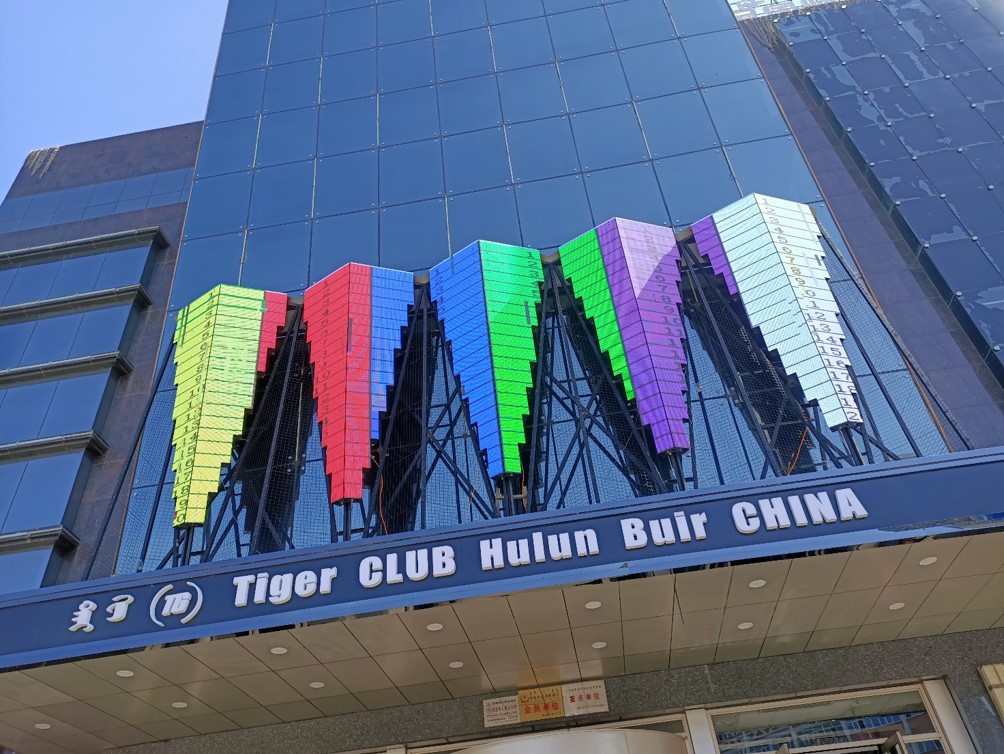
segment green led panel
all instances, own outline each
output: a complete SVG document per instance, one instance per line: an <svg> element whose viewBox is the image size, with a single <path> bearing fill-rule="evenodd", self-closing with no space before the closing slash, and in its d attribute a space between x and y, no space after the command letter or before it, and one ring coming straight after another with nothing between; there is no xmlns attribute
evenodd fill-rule
<svg viewBox="0 0 1004 754"><path fill-rule="evenodd" d="M558 248L564 276L571 282L574 295L582 300L586 316L594 322L600 348L610 359L614 374L622 378L628 400L633 400L635 393L628 366L627 358L617 318L597 233L594 229Z"/></svg>
<svg viewBox="0 0 1004 754"><path fill-rule="evenodd" d="M204 524L209 501L219 491L221 467L230 461L235 439L243 434L247 412L252 408L258 367L263 318L266 307L265 292L223 285L213 289L179 312L174 339L177 395L174 410L174 472L175 526Z"/></svg>
<svg viewBox="0 0 1004 754"><path fill-rule="evenodd" d="M509 473L522 473L518 445L525 443L524 417L530 414L528 394L533 382L532 364L536 359L533 330L537 325L543 275L540 253L536 250L482 241L480 247L492 363L500 425L500 436L504 470Z"/></svg>

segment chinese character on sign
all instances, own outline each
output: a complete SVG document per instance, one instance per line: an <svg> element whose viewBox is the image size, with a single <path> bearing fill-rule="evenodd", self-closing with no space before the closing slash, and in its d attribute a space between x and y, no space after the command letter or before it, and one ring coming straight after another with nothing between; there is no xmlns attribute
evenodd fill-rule
<svg viewBox="0 0 1004 754"><path fill-rule="evenodd" d="M90 600L85 600L79 604L79 609L72 614L73 622L68 630L72 632L81 631L88 633L94 631L94 627L91 622L94 613L98 608L97 604Z"/></svg>
<svg viewBox="0 0 1004 754"><path fill-rule="evenodd" d="M112 603L105 609L109 614L107 621L112 623L116 623L124 621L127 615L129 607L135 600L131 595L119 595L113 598Z"/></svg>

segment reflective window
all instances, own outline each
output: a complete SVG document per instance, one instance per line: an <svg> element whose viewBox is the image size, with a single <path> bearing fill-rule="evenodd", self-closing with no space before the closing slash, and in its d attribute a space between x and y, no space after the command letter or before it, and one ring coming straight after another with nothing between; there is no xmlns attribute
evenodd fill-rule
<svg viewBox="0 0 1004 754"><path fill-rule="evenodd" d="M320 109L320 121L318 131L318 155L323 156L370 149L376 146L376 99L371 97L324 105Z"/></svg>
<svg viewBox="0 0 1004 754"><path fill-rule="evenodd" d="M318 98L318 84L321 64L319 60L306 60L299 62L272 66L267 71L263 106L264 112L301 108L317 104Z"/></svg>
<svg viewBox="0 0 1004 754"><path fill-rule="evenodd" d="M321 98L323 102L329 102L370 96L376 93L377 70L376 51L371 49L331 56L323 60L323 76L321 82Z"/></svg>
<svg viewBox="0 0 1004 754"><path fill-rule="evenodd" d="M314 162L308 161L260 169L255 173L248 223L251 228L284 223L311 218L312 208Z"/></svg>
<svg viewBox="0 0 1004 754"><path fill-rule="evenodd" d="M264 90L265 72L262 68L218 77L214 80L205 120L210 123L252 116L261 111Z"/></svg>
<svg viewBox="0 0 1004 754"><path fill-rule="evenodd" d="M714 149L700 152L690 153L656 161L655 168L674 225L688 224L707 216L741 196L728 164L721 150ZM701 181L693 181L687 177L701 175Z"/></svg>
<svg viewBox="0 0 1004 754"><path fill-rule="evenodd" d="M663 41L677 36L663 0L633 0L629 2L607 4L606 12L617 46L623 48Z"/></svg>
<svg viewBox="0 0 1004 754"><path fill-rule="evenodd" d="M5 534L59 526L70 521L65 521L68 505L86 476L88 463L83 453L77 453L33 459L23 463L24 469L7 511L0 524L0 533Z"/></svg>
<svg viewBox="0 0 1004 754"><path fill-rule="evenodd" d="M221 283L237 285L244 244L244 233L234 233L215 237L186 241L182 247L172 289L171 308L176 309L189 304L215 285Z"/></svg>
<svg viewBox="0 0 1004 754"><path fill-rule="evenodd" d="M442 260L449 249L446 222L445 203L441 198L426 201L384 208L380 212L380 265L394 269L409 270L420 270L427 269Z"/></svg>
<svg viewBox="0 0 1004 754"><path fill-rule="evenodd" d="M408 202L440 196L443 192L443 160L439 140L428 140L380 149L379 157L380 173L380 200L382 204L392 204Z"/></svg>
<svg viewBox="0 0 1004 754"><path fill-rule="evenodd" d="M516 197L525 245L533 248L544 249L553 248L581 233L583 228L591 227L591 215L581 176L575 175L523 184L516 186Z"/></svg>
<svg viewBox="0 0 1004 754"><path fill-rule="evenodd" d="M487 16L485 6L481 3L473 3L468 0L433 0L431 5L434 31L437 34L448 34L452 32L477 28L487 25Z"/></svg>
<svg viewBox="0 0 1004 754"><path fill-rule="evenodd" d="M274 65L320 56L322 51L323 21L317 17L303 19L278 23L273 26L272 39L269 54L269 62Z"/></svg>
<svg viewBox="0 0 1004 754"><path fill-rule="evenodd" d="M283 0L283 2L277 4L275 15L276 21L282 21L320 15L325 11L325 0Z"/></svg>
<svg viewBox="0 0 1004 754"><path fill-rule="evenodd" d="M726 147L735 175L735 180L744 193L758 192L771 196L786 197L793 201L810 203L821 199L818 189L792 137L781 137Z"/></svg>
<svg viewBox="0 0 1004 754"><path fill-rule="evenodd" d="M271 29L268 25L243 31L226 34L222 37L217 62L216 75L223 75L263 67L267 60Z"/></svg>
<svg viewBox="0 0 1004 754"><path fill-rule="evenodd" d="M700 94L694 91L639 102L637 106L650 148L654 157L662 157L707 149L718 146L718 136Z"/></svg>
<svg viewBox="0 0 1004 754"><path fill-rule="evenodd" d="M266 114L262 116L258 145L256 166L266 166L299 161L314 158L316 151L318 124L318 108L306 108Z"/></svg>
<svg viewBox="0 0 1004 754"><path fill-rule="evenodd" d="M192 196L185 224L185 238L215 235L241 229L246 225L251 186L251 173L246 171L222 176L201 178L195 181L192 191Z"/></svg>
<svg viewBox="0 0 1004 754"><path fill-rule="evenodd" d="M439 112L443 134L451 134L480 129L501 124L502 118L498 88L495 75L440 84L438 91ZM557 91L560 99L560 86ZM521 72L512 72L504 76Z"/></svg>
<svg viewBox="0 0 1004 754"><path fill-rule="evenodd" d="M431 36L431 30L429 7L429 0L399 0L395 2L385 2L377 5L378 17L379 43L383 45L406 41Z"/></svg>
<svg viewBox="0 0 1004 754"><path fill-rule="evenodd" d="M741 33L737 30L712 33L683 40L683 46L692 66L698 82L702 86L710 86L760 77L760 72Z"/></svg>
<svg viewBox="0 0 1004 754"><path fill-rule="evenodd" d="M218 123L207 124L204 129L199 157L197 175L201 177L248 170L252 165L260 120L256 117Z"/></svg>
<svg viewBox="0 0 1004 754"><path fill-rule="evenodd" d="M702 92L719 136L724 143L748 141L788 134L788 129L765 82L758 80L735 83L706 89Z"/></svg>
<svg viewBox="0 0 1004 754"><path fill-rule="evenodd" d="M241 3L229 4L224 27L224 31L229 32L268 24L272 21L277 0L246 0Z"/></svg>
<svg viewBox="0 0 1004 754"><path fill-rule="evenodd" d="M507 22L542 16L545 14L542 0L487 0L487 7L489 19L492 24L499 24Z"/></svg>
<svg viewBox="0 0 1004 754"><path fill-rule="evenodd" d="M565 100L557 68L554 64L501 72L498 77L503 114L507 123L530 120L563 114L565 110Z"/></svg>
<svg viewBox="0 0 1004 754"><path fill-rule="evenodd" d="M555 53L559 60L611 51L615 48L613 37L604 9L600 7L593 7L552 16L548 20Z"/></svg>
<svg viewBox="0 0 1004 754"><path fill-rule="evenodd" d="M371 209L377 205L377 160L375 151L371 150L318 160L315 193L315 215L319 216Z"/></svg>
<svg viewBox="0 0 1004 754"><path fill-rule="evenodd" d="M503 243L519 245L523 243L516 207L515 196L512 187L507 187L450 196L449 201L450 241L453 249L460 249L481 238L490 239Z"/></svg>
<svg viewBox="0 0 1004 754"><path fill-rule="evenodd" d="M103 373L8 388L2 391L3 397L0 403L0 443L10 443L87 431L95 428L97 414L109 380L108 373Z"/></svg>
<svg viewBox="0 0 1004 754"><path fill-rule="evenodd" d="M376 211L367 211L314 220L309 269L309 284L316 283L348 262L357 262L374 265L379 265L378 242L378 219Z"/></svg>
<svg viewBox="0 0 1004 754"><path fill-rule="evenodd" d="M629 104L616 107L572 114L571 121L575 140L583 170L590 170L637 162L648 158L648 153L635 109Z"/></svg>
<svg viewBox="0 0 1004 754"><path fill-rule="evenodd" d="M619 57L616 53L609 53L566 61L561 64L561 77L569 109L573 111L597 108L627 102L631 99Z"/></svg>
<svg viewBox="0 0 1004 754"><path fill-rule="evenodd" d="M361 7L327 15L324 20L323 52L327 55L369 48L376 45L376 7Z"/></svg>
<svg viewBox="0 0 1004 754"><path fill-rule="evenodd" d="M380 142L384 145L394 144L436 137L439 133L439 125L436 92L434 86L380 95Z"/></svg>
<svg viewBox="0 0 1004 754"><path fill-rule="evenodd" d="M519 182L555 176L575 172L580 169L568 117L560 117L507 126L510 155L515 180Z"/></svg>
<svg viewBox="0 0 1004 754"><path fill-rule="evenodd" d="M42 586L48 566L53 555L51 548L45 547L35 549L0 552L0 569L4 574L4 578L0 584L0 592L7 594L32 590Z"/></svg>
<svg viewBox="0 0 1004 754"><path fill-rule="evenodd" d="M696 83L680 42L676 41L669 41L621 51L620 55L627 82L633 96L637 99L642 99L689 90L696 88Z"/></svg>
<svg viewBox="0 0 1004 754"><path fill-rule="evenodd" d="M378 51L379 91L384 92L411 88L434 83L436 75L436 66L438 61L434 61L432 40L424 39L382 47Z"/></svg>
<svg viewBox="0 0 1004 754"><path fill-rule="evenodd" d="M668 224L669 219L652 163L645 162L637 164L590 172L585 175L585 185L595 225L613 217L622 217L655 224Z"/></svg>
<svg viewBox="0 0 1004 754"><path fill-rule="evenodd" d="M467 133L446 138L443 143L443 154L446 177L446 189L451 193L466 192L508 184L512 180L503 129L499 128Z"/></svg>
<svg viewBox="0 0 1004 754"><path fill-rule="evenodd" d="M241 285L252 288L291 292L306 288L309 258L311 225L308 221L290 224L252 230L248 232L246 254L241 273Z"/></svg>
<svg viewBox="0 0 1004 754"><path fill-rule="evenodd" d="M435 41L436 74L441 81L472 77L491 73L494 69L490 37L486 27L437 37Z"/></svg>
<svg viewBox="0 0 1004 754"><path fill-rule="evenodd" d="M495 61L499 70L520 68L554 61L554 53L546 20L542 18L533 18L494 26L491 32Z"/></svg>
<svg viewBox="0 0 1004 754"><path fill-rule="evenodd" d="M691 0L666 0L675 25L682 35L702 34L708 32L734 28L735 20L725 0L708 0L696 3Z"/></svg>

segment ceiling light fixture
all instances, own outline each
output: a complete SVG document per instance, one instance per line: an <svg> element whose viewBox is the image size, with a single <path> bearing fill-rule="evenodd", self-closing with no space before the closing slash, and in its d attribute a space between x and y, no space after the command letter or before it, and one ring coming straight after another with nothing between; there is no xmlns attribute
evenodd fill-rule
<svg viewBox="0 0 1004 754"><path fill-rule="evenodd" d="M938 561L938 558L935 556L929 556L920 560L919 563L920 566L927 566L932 565Z"/></svg>
<svg viewBox="0 0 1004 754"><path fill-rule="evenodd" d="M48 730L52 728L51 724L45 723L36 723L34 726L35 729L40 730Z"/></svg>
<svg viewBox="0 0 1004 754"><path fill-rule="evenodd" d="M320 689L324 688L326 684L320 681L317 681L309 683L309 687L313 689Z"/></svg>
<svg viewBox="0 0 1004 754"><path fill-rule="evenodd" d="M743 622L738 625L738 630L744 631L752 629L755 625L751 622Z"/></svg>
<svg viewBox="0 0 1004 754"><path fill-rule="evenodd" d="M599 650L603 649L607 647L607 642L601 641L597 641L591 645L593 649Z"/></svg>
<svg viewBox="0 0 1004 754"><path fill-rule="evenodd" d="M187 702L177 701L179 702L174 702L170 705L176 709L184 709L189 706Z"/></svg>
<svg viewBox="0 0 1004 754"><path fill-rule="evenodd" d="M269 650L271 654L279 656L287 654L289 650L285 647L279 646L275 646L277 647L273 647Z"/></svg>
<svg viewBox="0 0 1004 754"><path fill-rule="evenodd" d="M426 626L428 631L433 632L437 632L443 630L444 626L440 623L431 623Z"/></svg>
<svg viewBox="0 0 1004 754"><path fill-rule="evenodd" d="M461 661L455 661L449 663L449 668L454 669L460 669L464 667L465 663Z"/></svg>
<svg viewBox="0 0 1004 754"><path fill-rule="evenodd" d="M598 609L602 606L602 602L594 600L588 602L584 604L585 609L590 610L594 610Z"/></svg>
<svg viewBox="0 0 1004 754"><path fill-rule="evenodd" d="M123 670L125 669L116 671L116 676L123 678L130 678L134 677L135 673L130 670Z"/></svg>
<svg viewBox="0 0 1004 754"><path fill-rule="evenodd" d="M766 580L762 579L755 579L748 584L749 588L754 589L758 589L763 587L767 584Z"/></svg>
<svg viewBox="0 0 1004 754"><path fill-rule="evenodd" d="M904 608L906 604L902 602L895 602L889 605L888 609L894 611Z"/></svg>

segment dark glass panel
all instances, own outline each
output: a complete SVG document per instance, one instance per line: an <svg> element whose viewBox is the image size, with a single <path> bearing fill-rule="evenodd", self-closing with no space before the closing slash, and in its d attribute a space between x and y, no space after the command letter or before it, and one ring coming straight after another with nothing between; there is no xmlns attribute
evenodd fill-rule
<svg viewBox="0 0 1004 754"><path fill-rule="evenodd" d="M522 239L513 188L505 187L465 194L455 194L448 198L449 209L450 239L452 248L460 249L479 239L492 240L502 243L521 245Z"/></svg>
<svg viewBox="0 0 1004 754"><path fill-rule="evenodd" d="M387 145L432 138L439 135L439 123L436 90L433 86L381 95L380 104L380 141L382 145Z"/></svg>
<svg viewBox="0 0 1004 754"><path fill-rule="evenodd" d="M325 17L323 48L325 54L335 54L374 47L376 43L376 7L361 7L337 13L333 13Z"/></svg>
<svg viewBox="0 0 1004 754"><path fill-rule="evenodd" d="M182 248L172 290L171 309L177 309L190 303L214 286L219 283L235 285L238 281L244 245L244 233L234 233L232 234L196 240L186 241Z"/></svg>
<svg viewBox="0 0 1004 754"><path fill-rule="evenodd" d="M311 215L312 205L314 161L307 161L256 170L251 199L248 226L254 228L308 219Z"/></svg>
<svg viewBox="0 0 1004 754"><path fill-rule="evenodd" d="M315 215L320 216L371 209L377 205L377 166L376 151L371 150L326 158L318 161L315 194Z"/></svg>
<svg viewBox="0 0 1004 754"><path fill-rule="evenodd" d="M561 83L556 66L552 64L501 72L498 77L503 114L507 123L529 120L564 114L565 110L565 101Z"/></svg>
<svg viewBox="0 0 1004 754"><path fill-rule="evenodd" d="M314 158L316 151L319 112L317 108L305 108L266 114L262 116L256 163L259 167L300 161Z"/></svg>
<svg viewBox="0 0 1004 754"><path fill-rule="evenodd" d="M707 149L718 146L718 138L713 124L699 92L693 91L644 101L637 104L638 110L653 157L662 157Z"/></svg>
<svg viewBox="0 0 1004 754"><path fill-rule="evenodd" d="M248 205L251 187L251 173L247 171L221 176L202 178L195 181L185 225L185 237L189 238L221 234L243 228L247 221Z"/></svg>
<svg viewBox="0 0 1004 754"><path fill-rule="evenodd" d="M493 72L494 68L490 36L487 27L437 37L435 41L435 59L437 80L444 81L479 76Z"/></svg>
<svg viewBox="0 0 1004 754"><path fill-rule="evenodd" d="M627 81L634 98L641 99L695 89L697 85L680 42L673 40L621 51L620 54Z"/></svg>
<svg viewBox="0 0 1004 754"><path fill-rule="evenodd" d="M278 23L273 28L272 39L269 54L269 63L273 65L292 62L320 56L322 51L322 42L324 26L322 17L314 17Z"/></svg>
<svg viewBox="0 0 1004 754"><path fill-rule="evenodd" d="M631 98L619 57L615 52L565 61L561 63L561 78L570 111L591 109L628 102Z"/></svg>
<svg viewBox="0 0 1004 754"><path fill-rule="evenodd" d="M548 20L555 53L559 60L611 51L615 48L613 36L603 8L594 7L551 16Z"/></svg>
<svg viewBox="0 0 1004 754"><path fill-rule="evenodd" d="M280 65L271 66L266 73L266 82L263 108L265 112L302 108L317 104L321 61L315 59Z"/></svg>
<svg viewBox="0 0 1004 754"><path fill-rule="evenodd" d="M254 70L217 77L214 81L208 106L206 119L209 123L253 116L261 110L264 88L265 72L262 68Z"/></svg>
<svg viewBox="0 0 1004 754"><path fill-rule="evenodd" d="M380 266L404 270L420 270L430 268L448 255L448 243L445 204L441 198L426 201L384 208L380 212Z"/></svg>
<svg viewBox="0 0 1004 754"><path fill-rule="evenodd" d="M614 107L572 114L571 121L582 170L592 170L626 164L648 159L649 155L635 109L629 104Z"/></svg>
<svg viewBox="0 0 1004 754"><path fill-rule="evenodd" d="M533 18L494 26L491 32L496 67L500 70L519 68L553 62L554 56L548 25L544 18Z"/></svg>
<svg viewBox="0 0 1004 754"><path fill-rule="evenodd" d="M652 164L645 162L637 164L590 172L585 175L585 185L593 217L593 223L597 225L613 217L620 217L654 224L669 224L669 218Z"/></svg>
<svg viewBox="0 0 1004 754"><path fill-rule="evenodd" d="M381 45L411 40L431 36L431 22L429 4L429 0L398 0L394 2L385 2L378 4L378 38Z"/></svg>
<svg viewBox="0 0 1004 754"><path fill-rule="evenodd" d="M246 256L242 266L241 285L246 287L276 291L292 292L306 288L309 261L311 225L308 221L248 231Z"/></svg>
<svg viewBox="0 0 1004 754"><path fill-rule="evenodd" d="M374 48L332 56L324 59L323 64L324 68L321 86L321 96L323 103L371 96L376 93L377 71L377 54Z"/></svg>
<svg viewBox="0 0 1004 754"><path fill-rule="evenodd" d="M508 140L513 172L516 181L526 181L572 173L580 170L569 120L566 116L508 126Z"/></svg>
<svg viewBox="0 0 1004 754"><path fill-rule="evenodd" d="M434 83L436 75L436 62L434 58L432 39L422 39L378 48L379 91L384 92L413 88Z"/></svg>
<svg viewBox="0 0 1004 754"><path fill-rule="evenodd" d="M452 134L500 125L502 121L502 112L500 107L499 92L495 75L440 84L438 91L439 112L443 134ZM560 98L560 87L557 94Z"/></svg>
<svg viewBox="0 0 1004 754"><path fill-rule="evenodd" d="M729 165L720 149L701 151L656 161L655 168L674 225L690 224L706 216L741 197L732 175ZM700 180L693 180L693 176L699 176Z"/></svg>
<svg viewBox="0 0 1004 754"><path fill-rule="evenodd" d="M217 75L223 75L262 67L266 64L271 33L271 27L266 25L242 31L225 34L221 39L216 70Z"/></svg>
<svg viewBox="0 0 1004 754"><path fill-rule="evenodd" d="M445 138L443 144L447 192L459 193L495 187L511 183L511 179L505 136L501 127L468 133Z"/></svg>
<svg viewBox="0 0 1004 754"><path fill-rule="evenodd" d="M553 248L579 235L591 226L591 214L581 176L575 175L522 184L516 186L516 197L523 234L524 245L539 249Z"/></svg>
<svg viewBox="0 0 1004 754"><path fill-rule="evenodd" d="M443 195L443 160L439 140L428 140L380 149L379 157L380 185L380 204L396 204L421 200Z"/></svg>
<svg viewBox="0 0 1004 754"><path fill-rule="evenodd" d="M309 284L316 283L350 261L374 265L379 265L378 244L377 211L367 211L314 220L311 247Z"/></svg>
<svg viewBox="0 0 1004 754"><path fill-rule="evenodd" d="M202 177L248 170L252 164L258 133L259 119L255 117L231 121L207 124L204 129L198 163L197 176Z"/></svg>
<svg viewBox="0 0 1004 754"><path fill-rule="evenodd" d="M318 155L324 156L371 149L376 146L376 99L371 97L324 105L320 109L320 120L318 132Z"/></svg>

